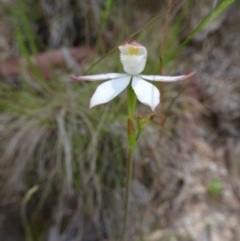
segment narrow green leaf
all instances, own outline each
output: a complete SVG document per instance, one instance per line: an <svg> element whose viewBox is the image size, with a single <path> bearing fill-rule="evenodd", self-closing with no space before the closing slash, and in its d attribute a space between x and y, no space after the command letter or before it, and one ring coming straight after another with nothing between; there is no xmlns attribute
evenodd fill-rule
<svg viewBox="0 0 240 241"><path fill-rule="evenodd" d="M232 4L235 0L225 0L217 6L216 7L213 12L212 12L203 19L200 23L186 38L178 47L165 58L164 63L165 64L172 60L183 47L193 38L196 33L197 33L210 23L211 23L211 21L220 15L226 8Z"/></svg>

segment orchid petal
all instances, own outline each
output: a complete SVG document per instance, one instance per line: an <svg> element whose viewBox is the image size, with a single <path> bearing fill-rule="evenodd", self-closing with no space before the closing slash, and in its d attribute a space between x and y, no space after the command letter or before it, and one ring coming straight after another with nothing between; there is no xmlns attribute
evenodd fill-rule
<svg viewBox="0 0 240 241"><path fill-rule="evenodd" d="M112 79L121 78L125 76L127 76L127 74L112 73L109 73L105 74L92 75L80 76L73 76L69 77L73 80L82 81L99 81Z"/></svg>
<svg viewBox="0 0 240 241"><path fill-rule="evenodd" d="M186 75L178 76L169 76L153 75L138 75L144 79L152 81L167 82L171 82L187 79L191 77L196 74L196 72L192 72Z"/></svg>
<svg viewBox="0 0 240 241"><path fill-rule="evenodd" d="M151 107L152 110L154 111L157 105L159 104L160 100L160 95L159 91L155 86L148 82L137 76L134 76L132 82L132 87L139 101Z"/></svg>
<svg viewBox="0 0 240 241"><path fill-rule="evenodd" d="M130 82L131 76L127 75L127 76L114 79L111 80L103 83L104 84L99 85L92 97L90 101L90 108L91 108L97 105L109 102L110 101L124 90Z"/></svg>

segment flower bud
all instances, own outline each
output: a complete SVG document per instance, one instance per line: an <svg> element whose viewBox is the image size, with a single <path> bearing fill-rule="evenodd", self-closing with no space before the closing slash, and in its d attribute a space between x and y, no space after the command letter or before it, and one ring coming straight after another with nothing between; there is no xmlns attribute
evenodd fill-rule
<svg viewBox="0 0 240 241"><path fill-rule="evenodd" d="M132 40L130 40L119 46L120 54L120 58L125 72L131 75L135 75L139 74L144 70L146 62L147 56L147 51L145 47L138 43Z"/></svg>

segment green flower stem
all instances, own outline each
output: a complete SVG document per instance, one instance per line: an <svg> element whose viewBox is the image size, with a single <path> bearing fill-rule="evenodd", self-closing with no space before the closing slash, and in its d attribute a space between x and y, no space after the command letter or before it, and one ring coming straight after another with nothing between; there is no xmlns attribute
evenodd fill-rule
<svg viewBox="0 0 240 241"><path fill-rule="evenodd" d="M128 109L129 119L133 120L134 116L135 109L136 103L136 96L133 89L132 88L131 84L129 84L127 88L128 102Z"/></svg>
<svg viewBox="0 0 240 241"><path fill-rule="evenodd" d="M126 232L128 221L129 211L129 207L131 191L132 167L133 169L133 155L136 144L136 140L134 124L133 118L134 120L134 114L136 103L136 97L131 85L129 85L127 90L128 96L128 125L127 129L128 137L128 147L127 168L127 173L126 186L125 201L124 214L123 225L123 229L121 241L125 241L126 236Z"/></svg>
<svg viewBox="0 0 240 241"><path fill-rule="evenodd" d="M126 185L125 202L124 214L123 225L123 229L121 241L125 241L126 235L127 226L128 222L129 210L130 197L131 193L131 184L132 174L133 160L133 156L134 148L130 148L128 152L127 165L127 174Z"/></svg>

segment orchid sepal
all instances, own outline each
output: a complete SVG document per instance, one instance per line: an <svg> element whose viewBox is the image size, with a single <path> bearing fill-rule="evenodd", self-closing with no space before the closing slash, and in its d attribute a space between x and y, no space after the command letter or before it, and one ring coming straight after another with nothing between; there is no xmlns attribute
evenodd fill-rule
<svg viewBox="0 0 240 241"><path fill-rule="evenodd" d="M91 75L81 76L70 76L70 79L78 81L102 81L106 80L115 79L127 76L127 74L123 73L124 74L116 73L108 73L104 74Z"/></svg>
<svg viewBox="0 0 240 241"><path fill-rule="evenodd" d="M169 76L153 75L138 75L142 78L146 80L154 81L159 82L173 82L187 79L195 75L196 73L197 72L192 72L186 75L176 76Z"/></svg>

